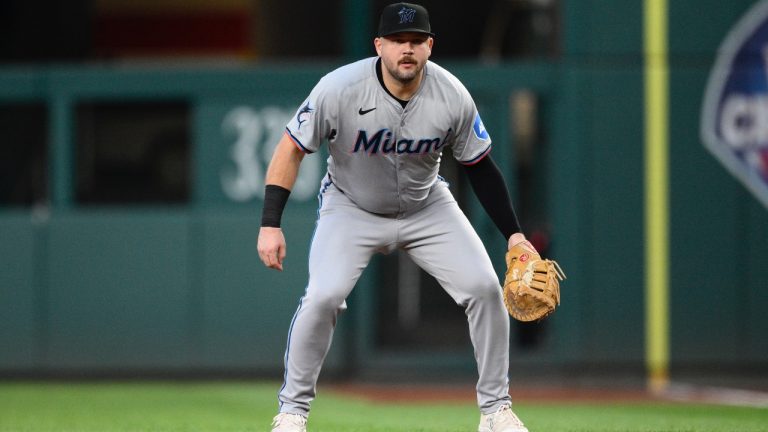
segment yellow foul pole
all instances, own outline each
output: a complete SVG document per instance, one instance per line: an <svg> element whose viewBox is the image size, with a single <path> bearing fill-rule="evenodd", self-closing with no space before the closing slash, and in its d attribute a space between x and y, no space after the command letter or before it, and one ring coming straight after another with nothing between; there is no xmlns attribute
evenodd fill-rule
<svg viewBox="0 0 768 432"><path fill-rule="evenodd" d="M669 222L668 125L668 107L669 99L667 45L667 0L644 0L645 110L645 271L646 284L645 305L646 310L645 317L646 362L649 390L661 393L669 384L669 261L668 226Z"/></svg>

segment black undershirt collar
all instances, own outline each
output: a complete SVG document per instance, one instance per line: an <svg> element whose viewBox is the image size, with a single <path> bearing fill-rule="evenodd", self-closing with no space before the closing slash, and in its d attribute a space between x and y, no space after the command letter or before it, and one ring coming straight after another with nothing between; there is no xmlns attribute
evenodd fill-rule
<svg viewBox="0 0 768 432"><path fill-rule="evenodd" d="M378 80L384 90L392 97L398 102L399 102L402 107L405 108L408 102L407 100L403 100L396 97L388 90L384 83L383 76L381 68L382 67L381 62L381 58L379 57L376 64L376 72Z"/></svg>

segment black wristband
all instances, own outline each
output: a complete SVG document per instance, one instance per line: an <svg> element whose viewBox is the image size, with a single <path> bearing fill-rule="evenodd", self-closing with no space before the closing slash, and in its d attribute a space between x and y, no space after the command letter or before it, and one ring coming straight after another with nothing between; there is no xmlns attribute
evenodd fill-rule
<svg viewBox="0 0 768 432"><path fill-rule="evenodd" d="M265 188L264 202L262 216L261 227L280 227L282 214L291 191L278 185L267 184Z"/></svg>

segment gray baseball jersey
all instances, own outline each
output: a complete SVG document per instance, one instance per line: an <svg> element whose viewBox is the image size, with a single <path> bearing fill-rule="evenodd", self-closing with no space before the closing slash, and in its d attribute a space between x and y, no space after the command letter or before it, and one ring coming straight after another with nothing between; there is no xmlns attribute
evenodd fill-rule
<svg viewBox="0 0 768 432"><path fill-rule="evenodd" d="M286 128L294 142L305 152L316 152L325 138L329 143L328 171L335 185L360 207L375 214L399 214L419 207L425 200L437 177L441 155L445 148L451 148L454 157L463 164L471 164L478 161L491 150L491 140L483 125L471 96L459 80L443 68L429 61L424 68L425 75L420 87L405 108L383 89L376 75L377 57L372 57L341 67L322 78L301 106Z"/></svg>
<svg viewBox="0 0 768 432"><path fill-rule="evenodd" d="M285 358L284 386L279 391L280 412L308 415L323 361L329 349L338 314L346 308L346 300L373 254L399 249L440 282L445 291L465 310L478 368L477 398L481 412L488 414L511 402L508 393L509 317L503 304L500 284L484 246L443 181L437 176L442 150L449 148L460 163L469 164L479 161L490 151L491 142L468 92L456 78L435 63L427 62L420 87L405 108L384 90L376 74L377 58L369 58L340 68L322 78L287 126L286 132L301 150L315 152L324 140L329 141L328 173L320 185L318 218L309 254L309 280L290 327Z"/></svg>

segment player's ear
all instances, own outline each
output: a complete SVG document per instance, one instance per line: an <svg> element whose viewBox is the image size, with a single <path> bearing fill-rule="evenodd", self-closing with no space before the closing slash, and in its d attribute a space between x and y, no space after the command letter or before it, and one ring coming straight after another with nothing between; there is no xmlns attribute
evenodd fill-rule
<svg viewBox="0 0 768 432"><path fill-rule="evenodd" d="M382 43L381 38L378 38L378 37L374 39L374 46L377 53L377 55L381 56L381 47Z"/></svg>
<svg viewBox="0 0 768 432"><path fill-rule="evenodd" d="M429 37L427 41L428 46L429 50L428 56L431 55L432 48L434 43L434 39L431 37Z"/></svg>

